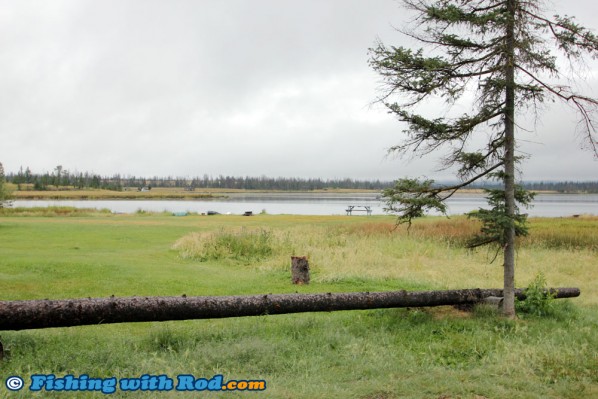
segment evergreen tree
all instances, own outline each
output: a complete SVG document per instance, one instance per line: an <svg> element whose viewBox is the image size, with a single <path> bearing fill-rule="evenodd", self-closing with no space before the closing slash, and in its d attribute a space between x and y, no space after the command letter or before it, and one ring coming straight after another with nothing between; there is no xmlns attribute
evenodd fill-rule
<svg viewBox="0 0 598 399"><path fill-rule="evenodd" d="M598 155L593 116L598 104L595 99L576 92L571 87L549 81L561 78L556 53L560 53L572 61L598 56L598 37L569 17L548 18L542 15L541 1L502 0L403 0L404 5L415 12L418 29L402 32L426 46L429 52L401 47L388 47L380 43L370 50L370 65L381 75L384 84L382 95L379 99L398 120L407 123L406 139L390 150L402 153L413 151L422 156L442 149L447 150L444 167L458 167L459 184L442 187L431 180L399 179L394 187L385 191L388 210L398 213L398 223L409 223L429 210L447 211L444 201L459 189L482 179L494 178L501 182L500 188L487 191L491 210L482 210L472 215L482 221L483 229L472 246L494 243L504 252L504 314L514 318L515 234L526 234L525 216L519 213L519 206L526 206L532 198L531 194L516 185L515 165L520 158L515 152L516 117L535 109L542 101L556 99L566 102L579 112L587 144ZM442 100L448 105L465 103L471 111L460 115L432 116L423 114L422 104L433 98ZM475 149L473 136L487 138L484 144ZM475 100L466 101L472 93Z"/></svg>
<svg viewBox="0 0 598 399"><path fill-rule="evenodd" d="M29 167L27 167L25 171L25 176L24 174L25 182L26 183L32 183L33 181L33 177L31 171Z"/></svg>
<svg viewBox="0 0 598 399"><path fill-rule="evenodd" d="M3 208L7 203L11 196L9 191L6 185L6 181L5 177L4 170L2 163L0 163L0 208Z"/></svg>

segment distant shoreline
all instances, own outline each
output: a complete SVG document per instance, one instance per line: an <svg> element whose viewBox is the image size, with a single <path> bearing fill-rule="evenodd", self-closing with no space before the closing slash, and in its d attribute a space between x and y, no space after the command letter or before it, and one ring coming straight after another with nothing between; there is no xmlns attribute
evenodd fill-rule
<svg viewBox="0 0 598 399"><path fill-rule="evenodd" d="M101 189L95 190L88 189L82 190L36 190L12 191L12 199L17 200L140 200L145 199L149 200L153 199L158 200L181 200L204 199L219 199L226 198L226 195L217 193L205 192L191 192L180 190L172 190L156 189L147 191L127 190L120 191L102 190Z"/></svg>
<svg viewBox="0 0 598 399"><path fill-rule="evenodd" d="M183 188L155 188L150 190L140 191L135 188L128 188L121 191L117 191L98 189L81 189L37 190L16 190L12 192L12 199L17 200L204 200L229 198L229 194L274 193L298 194L305 193L324 194L376 193L380 194L382 190L328 189L322 189L306 191L266 190L226 189L205 189L194 191L190 191ZM536 190L537 194L587 194L584 192L562 192L550 190ZM484 194L483 189L460 189L457 194Z"/></svg>

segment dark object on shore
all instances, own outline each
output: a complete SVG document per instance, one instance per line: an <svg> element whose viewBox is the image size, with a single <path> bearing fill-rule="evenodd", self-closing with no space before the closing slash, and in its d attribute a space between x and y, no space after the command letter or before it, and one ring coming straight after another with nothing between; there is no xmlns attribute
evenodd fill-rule
<svg viewBox="0 0 598 399"><path fill-rule="evenodd" d="M291 265L292 283L301 285L304 284L309 284L310 280L309 264L306 256L301 257L293 256L291 259Z"/></svg>
<svg viewBox="0 0 598 399"><path fill-rule="evenodd" d="M365 205L349 205L346 210L347 215L352 215L353 212L365 212L368 216L372 214L372 211L371 206Z"/></svg>
<svg viewBox="0 0 598 399"><path fill-rule="evenodd" d="M502 297L502 289L466 289L460 290L406 292L408 291L304 294L284 294L241 296L164 297L89 298L85 299L51 300L0 301L0 330L18 330L116 323L141 322L257 316L309 312L324 312L346 310L357 310L383 308L424 307L477 303L490 296ZM554 288L549 290L557 298L577 297L581 294L579 288ZM525 299L524 289L517 289L515 293L519 299Z"/></svg>
<svg viewBox="0 0 598 399"><path fill-rule="evenodd" d="M251 211L248 211L244 212L243 216L253 216L253 212Z"/></svg>
<svg viewBox="0 0 598 399"><path fill-rule="evenodd" d="M218 215L221 213L214 211L207 211L207 215Z"/></svg>

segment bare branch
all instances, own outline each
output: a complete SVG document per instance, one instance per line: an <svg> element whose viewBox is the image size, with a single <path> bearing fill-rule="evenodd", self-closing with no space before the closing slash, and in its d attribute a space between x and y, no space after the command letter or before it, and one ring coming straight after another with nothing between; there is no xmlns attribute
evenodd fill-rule
<svg viewBox="0 0 598 399"><path fill-rule="evenodd" d="M592 132L596 132L596 127L592 114L598 112L598 100L572 92L568 86L556 86L545 83L536 76L520 66L517 66L517 69L523 72L553 95L567 103L571 103L581 116L581 122L583 125L587 136L587 140L594 155L598 157L598 144L594 138ZM588 107L592 108L594 109L588 109Z"/></svg>
<svg viewBox="0 0 598 399"><path fill-rule="evenodd" d="M500 167L504 165L504 162L500 162L495 165L485 170L481 173L470 179L457 185L449 186L442 187L434 191L438 194L442 192L449 191L449 194L441 198L444 201L453 196L457 191L490 174Z"/></svg>

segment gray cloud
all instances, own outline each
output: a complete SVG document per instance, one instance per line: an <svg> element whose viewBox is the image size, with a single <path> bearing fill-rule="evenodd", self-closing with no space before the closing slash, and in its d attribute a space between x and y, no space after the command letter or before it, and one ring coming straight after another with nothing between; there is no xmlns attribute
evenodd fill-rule
<svg viewBox="0 0 598 399"><path fill-rule="evenodd" d="M390 25L399 25L407 18L394 0L363 1L359 0L294 1L266 0L246 1L66 0L60 1L0 0L0 159L8 170L15 171L22 165L41 172L57 166L106 174L165 175L194 176L203 174L373 178L389 179L409 175L451 177L449 172L435 173L438 165L432 160L405 161L386 157L386 149L400 140L401 126L379 106L370 106L376 95L378 79L367 65L367 50L379 36L386 43L399 45L403 39ZM592 179L597 165L589 153L579 152L568 118L551 115L542 132L530 139L544 144L523 143L521 148L534 155L524 166L527 177L535 179ZM557 169L554 159L571 159Z"/></svg>

